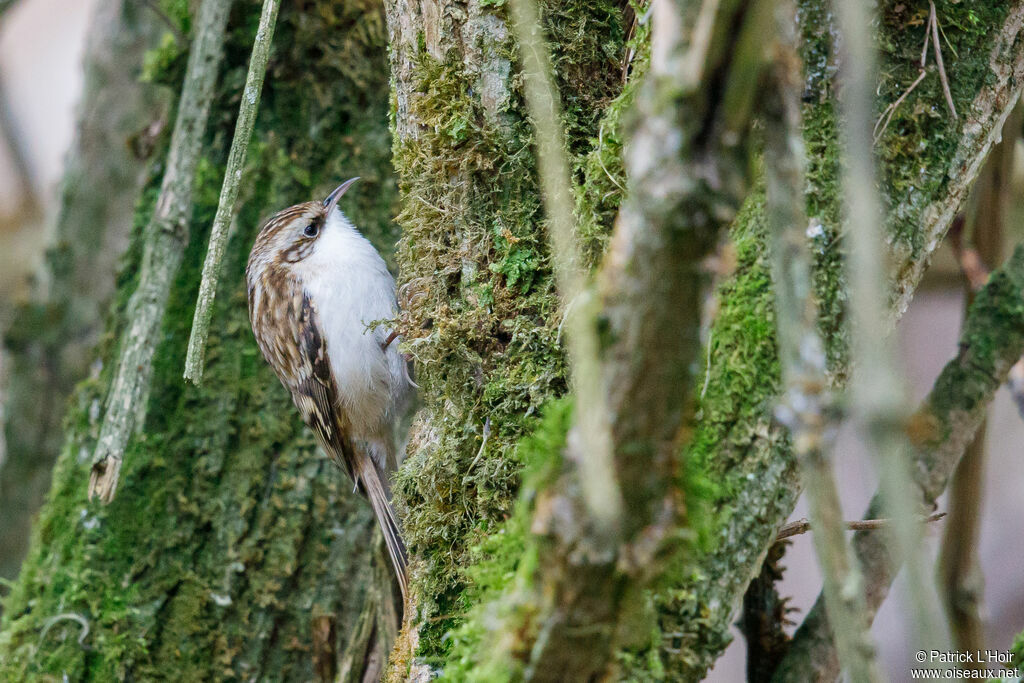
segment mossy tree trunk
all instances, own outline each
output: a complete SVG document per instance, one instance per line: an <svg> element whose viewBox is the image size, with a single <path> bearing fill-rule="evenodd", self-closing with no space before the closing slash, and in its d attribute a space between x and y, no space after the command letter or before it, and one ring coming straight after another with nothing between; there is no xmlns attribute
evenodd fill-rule
<svg viewBox="0 0 1024 683"><path fill-rule="evenodd" d="M36 279L39 291L31 302L20 305L9 322L4 341L5 442L7 447L0 478L0 577L13 580L26 551L31 519L41 506L62 438L60 427L73 386L86 376L114 286L113 270L127 243L136 199L145 171L146 142L153 135L145 129L166 125L164 94L155 86L138 83L144 51L155 46L161 32L158 16L143 6L127 1L102 4L92 22L84 63L85 78L75 141L67 160L53 245L49 250L46 266Z"/></svg>
<svg viewBox="0 0 1024 683"><path fill-rule="evenodd" d="M567 370L560 337L563 310L555 293L533 148L533 133L521 91L516 40L504 3L392 0L386 3L392 60L395 165L404 201L398 220L403 230L398 259L407 298L404 323L407 350L415 358L424 407L413 427L408 456L397 487L403 505L405 533L413 553L416 613L391 672L397 678L446 661L452 645L448 634L475 599L466 569L480 563L481 551L475 544L500 530L514 508L521 466L516 444L537 425L538 414L567 391ZM568 149L578 186L578 209L585 218L580 232L592 257L599 254L619 201L622 184L618 116L628 98L625 77L633 15L627 3L616 0L559 0L541 3L544 27L551 41L556 82L560 90ZM522 536L511 535L508 546L496 551L514 567Z"/></svg>
<svg viewBox="0 0 1024 683"><path fill-rule="evenodd" d="M302 427L288 396L260 357L248 326L243 275L247 253L262 219L276 209L326 193L339 177L362 176L361 186L350 193L347 210L364 232L388 252L396 237L390 220L397 189L391 173L385 26L382 6L369 0L324 0L283 7L214 316L203 387L186 386L181 376L207 233L213 216L259 13L259 2L236 2L228 27L225 59L203 145L191 211L191 240L172 290L155 361L146 421L128 446L118 494L110 505L87 501L85 487L118 340L127 323L124 311L137 282L145 226L152 211L167 153L166 132L160 139L136 211L130 242L98 353L103 369L75 391L49 497L33 530L30 552L6 600L0 641L0 679L143 680L309 680L343 674L347 681L377 675L397 628L388 580L374 543L372 516ZM176 92L184 74L185 54L169 34L145 59L146 76ZM189 3L163 2L163 9L190 36Z"/></svg>

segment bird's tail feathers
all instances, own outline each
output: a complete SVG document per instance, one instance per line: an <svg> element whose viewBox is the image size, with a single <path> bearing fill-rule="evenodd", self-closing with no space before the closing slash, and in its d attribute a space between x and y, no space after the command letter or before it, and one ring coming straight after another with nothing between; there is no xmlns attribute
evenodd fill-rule
<svg viewBox="0 0 1024 683"><path fill-rule="evenodd" d="M394 511L390 503L389 484L382 479L379 469L367 458L361 458L357 461L362 464L357 473L358 479L370 503L382 532L388 554L394 567L404 603L408 595L407 552Z"/></svg>

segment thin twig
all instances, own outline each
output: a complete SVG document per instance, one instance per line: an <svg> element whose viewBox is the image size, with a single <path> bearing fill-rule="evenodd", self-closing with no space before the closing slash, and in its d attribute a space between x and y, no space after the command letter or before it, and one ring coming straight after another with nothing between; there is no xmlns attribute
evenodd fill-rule
<svg viewBox="0 0 1024 683"><path fill-rule="evenodd" d="M152 368L152 360L158 344L170 290L182 260L188 236L193 183L223 50L227 20L232 0L203 0L196 19L196 34L190 53L161 189L147 231L138 286L129 303L126 316L129 323L123 335L114 378L108 394L105 415L93 457L88 490L89 499L98 495L103 502L111 502L116 491L125 448L137 424L141 424Z"/></svg>
<svg viewBox="0 0 1024 683"><path fill-rule="evenodd" d="M775 543L812 531L812 524L808 519L804 518L785 524L779 531L775 539ZM891 524L893 520L886 518L854 520L844 522L846 530L855 531L874 529L880 529ZM923 523L932 523L944 518L947 513L936 513L922 519Z"/></svg>
<svg viewBox="0 0 1024 683"><path fill-rule="evenodd" d="M925 28L925 37L922 47L918 76L896 101L888 105L876 122L873 131L873 139L876 144L884 133L898 108L923 80L927 74L926 70L928 47L932 45L945 98L954 120L958 119L950 88L939 41L939 27L934 3L930 2L930 12Z"/></svg>
<svg viewBox="0 0 1024 683"><path fill-rule="evenodd" d="M900 97L886 108L876 124L873 133L873 137L875 144L882 137L897 109L904 101L923 80L927 74L923 68L916 79Z"/></svg>
<svg viewBox="0 0 1024 683"><path fill-rule="evenodd" d="M584 294L589 287L589 278L583 267L585 262L576 234L573 193L561 119L560 95L553 81L550 53L541 33L538 11L534 0L516 0L511 5L524 70L526 103L535 127L538 164L543 198L548 220L548 233L556 283L563 303L572 380L576 401L574 433L586 455L580 463L583 495L588 511L598 528L610 529L616 525L622 509L622 498L615 475L610 424L604 404L596 327L591 324L595 299Z"/></svg>
<svg viewBox="0 0 1024 683"><path fill-rule="evenodd" d="M925 37L922 46L921 54L919 62L919 72L918 76L915 80L900 96L897 100L889 105L883 112L876 123L873 130L873 140L876 144L884 133L897 109L921 82L927 74L926 70L928 47L931 39L929 29L931 18L930 16L925 29Z"/></svg>
<svg viewBox="0 0 1024 683"><path fill-rule="evenodd" d="M930 18L933 49L944 94L947 104L949 107L954 121L959 120L955 107L950 88L948 79L944 65L939 36L938 22L936 9L933 0L929 0L930 10Z"/></svg>
<svg viewBox="0 0 1024 683"><path fill-rule="evenodd" d="M280 0L264 0L259 24L253 46L249 67L218 205L211 231L187 352L184 377L197 385L201 383L204 367L204 355L220 271L228 236L228 230L238 196L247 150L254 125L273 37Z"/></svg>

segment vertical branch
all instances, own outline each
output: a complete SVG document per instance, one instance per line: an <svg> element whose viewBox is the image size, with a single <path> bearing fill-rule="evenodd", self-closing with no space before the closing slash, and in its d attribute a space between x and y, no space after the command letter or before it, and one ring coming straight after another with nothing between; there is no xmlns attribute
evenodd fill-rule
<svg viewBox="0 0 1024 683"><path fill-rule="evenodd" d="M841 664L850 681L880 681L871 638L861 576L846 538L838 490L829 458L837 426L829 398L825 348L817 327L817 315L811 265L812 259L805 229L807 219L803 209L804 157L800 120L800 98L803 86L799 59L795 47L795 13L790 5L787 12L780 12L780 54L775 58L777 90L769 96L770 105L765 117L765 155L766 213L772 237L773 280L775 285L777 333L785 392L776 412L782 423L789 429L809 501L815 547L824 582L823 592Z"/></svg>
<svg viewBox="0 0 1024 683"><path fill-rule="evenodd" d="M245 85L240 103L238 118L228 158L217 210L211 231L187 352L184 377L198 385L202 381L205 348L220 271L228 236L228 228L233 215L242 177L242 171L257 112L273 36L280 0L264 0L259 24L254 42Z"/></svg>
<svg viewBox="0 0 1024 683"><path fill-rule="evenodd" d="M588 288L587 276L583 268L584 259L576 237L573 195L562 127L559 96L553 82L550 56L543 37L535 0L514 0L511 5L525 76L524 92L535 129L538 162L543 196L548 217L548 233L556 280L564 307L577 421L570 437L579 443L571 452L583 454L579 461L581 483L588 514L607 536L619 521L622 505L622 498L616 481L611 449L611 432L602 393L601 370L598 360L599 344L593 321L596 302Z"/></svg>
<svg viewBox="0 0 1024 683"><path fill-rule="evenodd" d="M876 184L871 130L874 114L875 53L870 35L871 19L865 0L842 0L834 3L842 35L841 66L845 84L839 90L841 108L845 117L841 138L846 151L847 167L843 180L849 244L846 269L850 290L850 334L854 370L852 381L852 413L878 458L882 492L889 518L893 517L893 539L899 560L906 563L913 610L920 638L932 648L942 643L934 624L925 587L926 581L920 549L923 530L920 520L921 499L914 495L908 464L909 445L904 429L909 416L888 332L885 241L882 231L884 219Z"/></svg>
<svg viewBox="0 0 1024 683"><path fill-rule="evenodd" d="M128 326L123 335L114 378L107 398L106 411L93 458L89 484L89 497L99 496L105 503L111 501L115 493L125 448L135 428L151 374L153 356L157 346L170 288L181 263L188 238L188 221L191 211L193 182L221 58L231 0L203 0L194 25L196 34L192 44L165 172L153 215L147 227L138 286L128 305Z"/></svg>

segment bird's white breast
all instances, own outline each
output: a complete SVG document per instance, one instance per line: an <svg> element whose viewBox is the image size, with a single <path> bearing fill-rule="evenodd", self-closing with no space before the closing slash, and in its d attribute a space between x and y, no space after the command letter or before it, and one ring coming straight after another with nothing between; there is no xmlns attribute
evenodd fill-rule
<svg viewBox="0 0 1024 683"><path fill-rule="evenodd" d="M371 322L393 319L396 313L394 281L379 253L348 221L339 210L334 209L323 227L311 255L297 264L296 270L307 294L315 306L327 346L330 363L339 394L340 406L351 425L355 438L371 438L387 427L398 395L405 389L404 361L394 342L382 351L382 345L393 327L386 324L370 329Z"/></svg>

